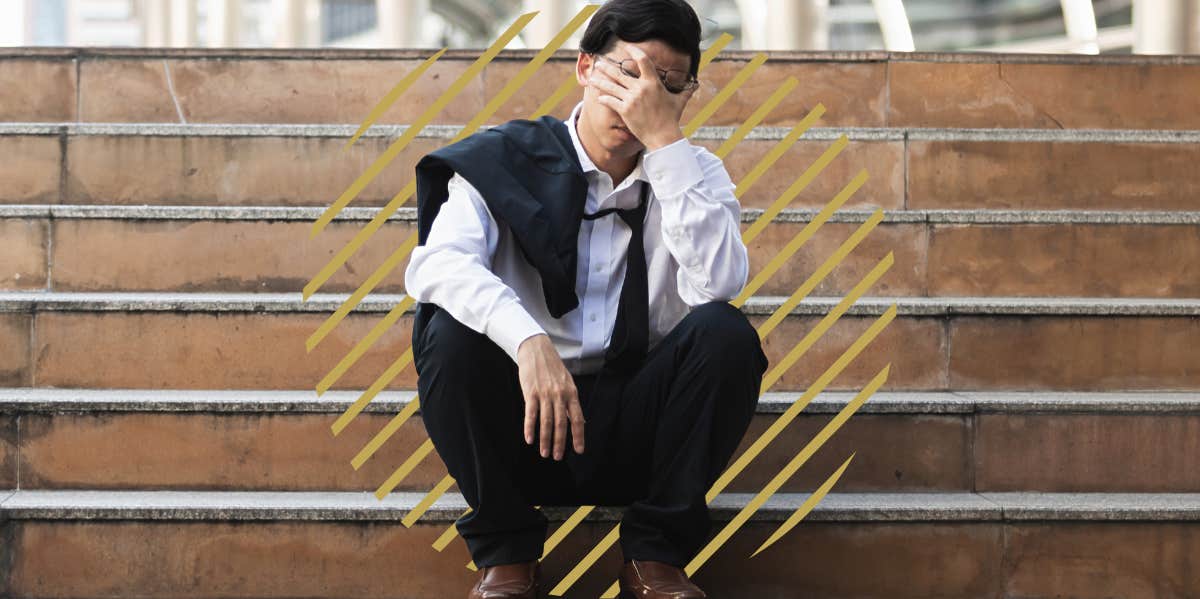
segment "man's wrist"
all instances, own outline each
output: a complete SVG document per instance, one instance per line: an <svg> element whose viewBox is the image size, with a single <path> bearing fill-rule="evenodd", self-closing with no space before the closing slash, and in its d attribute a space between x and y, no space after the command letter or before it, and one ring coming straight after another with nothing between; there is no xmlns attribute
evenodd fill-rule
<svg viewBox="0 0 1200 599"><path fill-rule="evenodd" d="M672 129L650 135L643 142L647 151L653 151L670 145L684 138L682 130L677 126Z"/></svg>

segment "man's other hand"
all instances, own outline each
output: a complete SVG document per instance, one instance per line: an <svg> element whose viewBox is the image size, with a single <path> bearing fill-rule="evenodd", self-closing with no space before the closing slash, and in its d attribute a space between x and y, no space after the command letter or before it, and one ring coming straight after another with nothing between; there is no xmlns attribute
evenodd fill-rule
<svg viewBox="0 0 1200 599"><path fill-rule="evenodd" d="M561 460L564 453L569 423L574 450L578 455L584 452L584 419L573 378L563 363L548 335L539 334L530 337L521 343L517 352L519 376L525 403L524 437L527 444L534 444L535 428L539 431L541 457L549 457L552 446L555 460Z"/></svg>

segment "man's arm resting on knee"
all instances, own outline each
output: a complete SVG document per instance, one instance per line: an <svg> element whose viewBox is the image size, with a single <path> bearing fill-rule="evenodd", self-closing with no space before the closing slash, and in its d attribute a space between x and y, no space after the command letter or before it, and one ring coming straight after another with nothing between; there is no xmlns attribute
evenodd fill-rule
<svg viewBox="0 0 1200 599"><path fill-rule="evenodd" d="M406 292L418 301L437 304L466 326L489 337L517 363L525 404L524 436L528 444L534 443L535 429L540 429L540 453L547 458L552 451L556 459L562 459L568 423L571 429L575 452L584 452L583 418L573 379L546 332L522 306L515 292L488 268L498 244L497 223L477 190L456 174L448 185L448 198L435 218L425 244L414 248L405 275Z"/></svg>

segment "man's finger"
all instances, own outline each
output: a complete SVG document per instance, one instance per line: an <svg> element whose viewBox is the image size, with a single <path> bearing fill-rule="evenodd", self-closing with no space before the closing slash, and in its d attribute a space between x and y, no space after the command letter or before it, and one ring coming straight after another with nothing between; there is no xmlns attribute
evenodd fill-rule
<svg viewBox="0 0 1200 599"><path fill-rule="evenodd" d="M548 397L543 396L541 401L540 410L540 453L542 457L548 457L552 441L554 412L553 403Z"/></svg>
<svg viewBox="0 0 1200 599"><path fill-rule="evenodd" d="M538 412L539 403L537 397L533 397L525 401L524 436L526 443L530 445L533 444Z"/></svg>
<svg viewBox="0 0 1200 599"><path fill-rule="evenodd" d="M625 103L618 98L610 95L600 95L597 99L600 103L612 109L624 118L625 107Z"/></svg>
<svg viewBox="0 0 1200 599"><path fill-rule="evenodd" d="M647 54L638 47L630 45L629 48L631 56L639 66L639 78L643 80L651 80L658 82L658 74L655 66Z"/></svg>
<svg viewBox="0 0 1200 599"><path fill-rule="evenodd" d="M571 425L571 432L574 450L578 454L584 453L584 429L585 421L580 404L577 397L572 397L568 404L568 409Z"/></svg>
<svg viewBox="0 0 1200 599"><path fill-rule="evenodd" d="M597 70L599 75L611 81L615 84L623 88L628 88L636 79L629 76L617 65L603 61L597 63L598 68Z"/></svg>
<svg viewBox="0 0 1200 599"><path fill-rule="evenodd" d="M600 91L624 100L626 94L628 94L628 90L614 83L610 79L594 77L589 80L589 85Z"/></svg>
<svg viewBox="0 0 1200 599"><path fill-rule="evenodd" d="M554 459L561 460L565 449L568 424L568 414L565 401L561 395L559 399L555 404Z"/></svg>

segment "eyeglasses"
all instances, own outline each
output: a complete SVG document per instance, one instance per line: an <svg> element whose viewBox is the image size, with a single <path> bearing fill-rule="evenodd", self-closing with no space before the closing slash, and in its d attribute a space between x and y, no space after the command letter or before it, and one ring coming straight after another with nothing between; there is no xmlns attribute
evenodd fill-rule
<svg viewBox="0 0 1200 599"><path fill-rule="evenodd" d="M686 72L672 69L668 70L656 68L659 78L669 93L678 94L698 86L698 80ZM631 77L640 77L640 70L636 61L630 57L619 61L603 55L593 54L594 57L602 58L611 63L618 65L624 74Z"/></svg>

